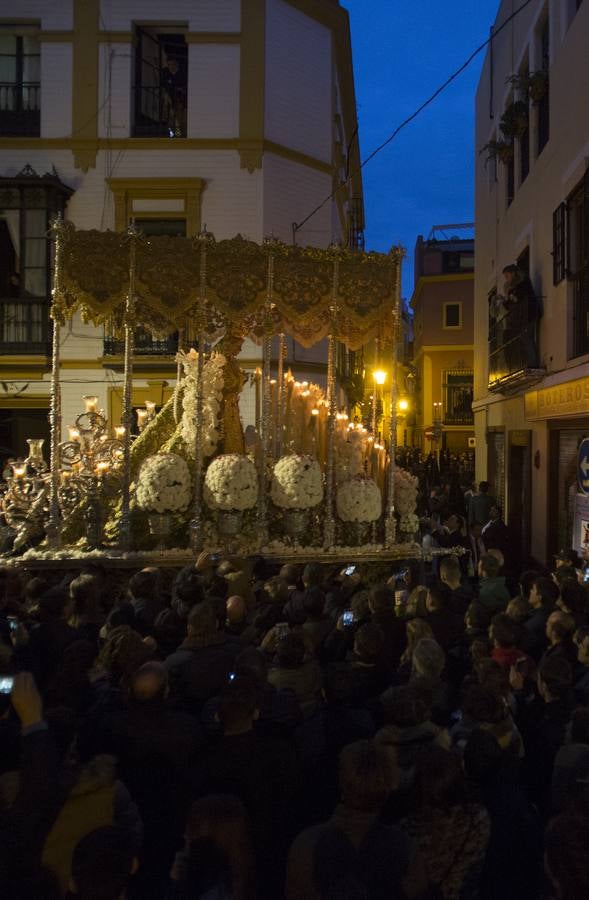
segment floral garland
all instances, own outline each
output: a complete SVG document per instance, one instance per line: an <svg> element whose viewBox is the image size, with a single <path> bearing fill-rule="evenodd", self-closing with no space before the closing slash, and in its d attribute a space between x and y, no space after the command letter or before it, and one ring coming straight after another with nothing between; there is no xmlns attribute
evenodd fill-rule
<svg viewBox="0 0 589 900"><path fill-rule="evenodd" d="M205 457L210 457L215 453L220 439L219 420L224 382L223 371L226 361L224 356L214 352L204 363L203 370L203 452ZM198 352L192 348L188 353L182 351L177 354L176 360L182 364L184 372L181 431L188 452L191 457L195 456L196 434L197 382Z"/></svg>
<svg viewBox="0 0 589 900"><path fill-rule="evenodd" d="M227 511L244 511L254 507L258 497L258 476L255 465L248 457L237 454L224 454L214 459L208 467L205 477L204 486L204 500L211 509Z"/></svg>
<svg viewBox="0 0 589 900"><path fill-rule="evenodd" d="M271 497L275 506L284 509L310 509L321 503L323 496L323 483L321 470L318 461L308 455L289 455L278 460L274 467L271 489Z"/></svg>
<svg viewBox="0 0 589 900"><path fill-rule="evenodd" d="M373 522L379 520L382 510L382 499L380 489L374 480L361 476L346 480L338 486L336 498L336 506L338 517L344 522Z"/></svg>
<svg viewBox="0 0 589 900"><path fill-rule="evenodd" d="M135 497L137 506L142 510L149 513L168 513L181 512L187 509L191 498L191 479L189 469L185 459L175 454L168 453L154 455L146 459L141 468L138 476Z"/></svg>

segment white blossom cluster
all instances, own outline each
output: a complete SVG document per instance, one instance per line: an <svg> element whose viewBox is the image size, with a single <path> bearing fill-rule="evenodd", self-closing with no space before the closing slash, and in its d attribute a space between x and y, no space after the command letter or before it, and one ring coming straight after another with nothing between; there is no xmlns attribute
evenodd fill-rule
<svg viewBox="0 0 589 900"><path fill-rule="evenodd" d="M226 364L225 356L214 352L205 362L203 368L203 452L205 457L210 457L215 453L220 437L218 422L223 394L222 393L224 383L223 368ZM192 348L188 353L180 352L177 356L177 361L181 362L184 370L184 389L182 402L183 412L181 426L182 436L192 457L195 455L196 431L197 383L198 352Z"/></svg>
<svg viewBox="0 0 589 900"><path fill-rule="evenodd" d="M335 456L337 481L341 482L345 481L349 478L360 475L364 472L364 463L366 443L366 436L359 431L352 430L343 434L339 431L336 436Z"/></svg>
<svg viewBox="0 0 589 900"><path fill-rule="evenodd" d="M253 508L257 502L258 494L258 475L255 465L248 457L237 454L224 454L215 458L209 465L205 476L204 487L204 500L211 509L227 511L233 510L242 511Z"/></svg>
<svg viewBox="0 0 589 900"><path fill-rule="evenodd" d="M397 466L395 470L394 497L395 503L395 509L401 519L415 513L417 505L418 483L418 479L407 471ZM417 528L405 528L401 525L401 530L412 531L417 530Z"/></svg>
<svg viewBox="0 0 589 900"><path fill-rule="evenodd" d="M336 496L336 506L338 517L344 522L374 522L380 518L382 510L382 501L380 488L374 480L366 477L359 476L347 480L339 485Z"/></svg>
<svg viewBox="0 0 589 900"><path fill-rule="evenodd" d="M171 453L162 453L148 457L141 467L138 477L135 497L137 506L143 511L151 513L169 513L185 511L188 506L191 498L191 477L187 463L182 457Z"/></svg>
<svg viewBox="0 0 589 900"><path fill-rule="evenodd" d="M410 513L400 517L399 526L400 531L412 534L416 533L419 529L419 517L414 513Z"/></svg>
<svg viewBox="0 0 589 900"><path fill-rule="evenodd" d="M307 509L317 506L323 499L323 484L321 470L318 461L308 455L289 455L278 460L274 467L271 489L271 497L275 506L285 509Z"/></svg>

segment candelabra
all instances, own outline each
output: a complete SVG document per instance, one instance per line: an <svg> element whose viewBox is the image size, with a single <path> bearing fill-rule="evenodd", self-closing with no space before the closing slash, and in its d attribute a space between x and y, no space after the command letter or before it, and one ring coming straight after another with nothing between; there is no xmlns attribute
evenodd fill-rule
<svg viewBox="0 0 589 900"><path fill-rule="evenodd" d="M6 485L2 500L3 513L6 523L14 534L13 550L19 550L29 541L44 533L45 522L49 509L49 470L42 454L44 439L28 439L29 454L25 460L20 459L11 462L5 475Z"/></svg>

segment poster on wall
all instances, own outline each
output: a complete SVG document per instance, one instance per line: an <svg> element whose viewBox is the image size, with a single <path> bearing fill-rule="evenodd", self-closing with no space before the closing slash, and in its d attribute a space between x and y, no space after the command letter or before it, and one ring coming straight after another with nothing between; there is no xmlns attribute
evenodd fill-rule
<svg viewBox="0 0 589 900"><path fill-rule="evenodd" d="M572 547L580 553L586 552L589 556L589 496L577 492L575 500L575 515Z"/></svg>

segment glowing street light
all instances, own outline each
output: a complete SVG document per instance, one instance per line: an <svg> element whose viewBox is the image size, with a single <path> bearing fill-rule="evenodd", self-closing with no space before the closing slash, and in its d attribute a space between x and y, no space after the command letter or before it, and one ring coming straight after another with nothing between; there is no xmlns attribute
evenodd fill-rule
<svg viewBox="0 0 589 900"><path fill-rule="evenodd" d="M373 374L374 379L377 385L381 386L385 384L387 375L384 370L376 369Z"/></svg>

